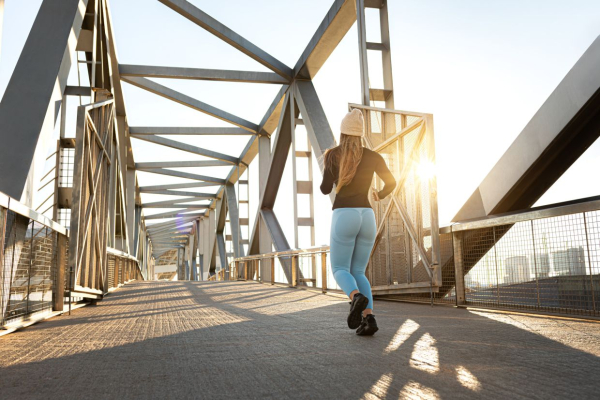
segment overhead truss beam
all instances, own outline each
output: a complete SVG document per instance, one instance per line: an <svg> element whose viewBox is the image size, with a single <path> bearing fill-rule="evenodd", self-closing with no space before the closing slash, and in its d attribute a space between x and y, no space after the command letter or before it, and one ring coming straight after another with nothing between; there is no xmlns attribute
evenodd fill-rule
<svg viewBox="0 0 600 400"><path fill-rule="evenodd" d="M237 49L268 68L287 79L291 79L293 73L292 69L273 57L226 26L185 0L159 0L159 1L196 24Z"/></svg>
<svg viewBox="0 0 600 400"><path fill-rule="evenodd" d="M287 84L289 81L277 74L269 72L226 70L172 67L139 65L125 65L121 64L119 68L121 76L130 77L145 77L160 78L183 79L198 80L219 81L255 83L276 84Z"/></svg>

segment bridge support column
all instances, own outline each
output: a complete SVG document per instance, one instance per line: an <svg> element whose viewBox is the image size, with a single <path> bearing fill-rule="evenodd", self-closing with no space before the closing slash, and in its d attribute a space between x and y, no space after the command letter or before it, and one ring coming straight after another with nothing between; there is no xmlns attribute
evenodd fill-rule
<svg viewBox="0 0 600 400"><path fill-rule="evenodd" d="M456 302L457 306L466 304L466 295L464 281L464 269L462 245L463 243L463 232L454 232L453 235L454 264L455 272L455 280Z"/></svg>
<svg viewBox="0 0 600 400"><path fill-rule="evenodd" d="M52 295L53 303L53 311L63 311L64 303L64 290L66 262L66 247L67 245L66 236L57 233L57 243L56 272Z"/></svg>

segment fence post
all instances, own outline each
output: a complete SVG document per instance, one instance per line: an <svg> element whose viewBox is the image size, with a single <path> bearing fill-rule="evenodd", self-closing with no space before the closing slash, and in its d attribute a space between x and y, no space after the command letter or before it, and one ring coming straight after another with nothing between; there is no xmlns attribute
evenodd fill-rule
<svg viewBox="0 0 600 400"><path fill-rule="evenodd" d="M247 282L248 278L248 261L244 261L244 278Z"/></svg>
<svg viewBox="0 0 600 400"><path fill-rule="evenodd" d="M293 255L292 258L292 276L291 287L296 287L297 283L297 259L295 255Z"/></svg>
<svg viewBox="0 0 600 400"><path fill-rule="evenodd" d="M56 264L56 270L55 279L53 287L53 311L63 311L64 307L64 289L66 261L66 236L56 232L57 237L56 248L57 253Z"/></svg>
<svg viewBox="0 0 600 400"><path fill-rule="evenodd" d="M271 285L274 285L275 283L275 258L274 255L272 259L271 257Z"/></svg>
<svg viewBox="0 0 600 400"><path fill-rule="evenodd" d="M456 303L457 306L466 304L466 298L464 282L464 269L462 245L463 239L463 232L453 232L452 234L455 275L455 281Z"/></svg>
<svg viewBox="0 0 600 400"><path fill-rule="evenodd" d="M322 251L321 256L321 264L322 284L322 293L326 293L327 291L327 253Z"/></svg>

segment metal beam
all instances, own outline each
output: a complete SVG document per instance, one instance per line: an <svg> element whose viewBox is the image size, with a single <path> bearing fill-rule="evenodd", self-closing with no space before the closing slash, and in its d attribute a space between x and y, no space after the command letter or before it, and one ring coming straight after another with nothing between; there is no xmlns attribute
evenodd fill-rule
<svg viewBox="0 0 600 400"><path fill-rule="evenodd" d="M204 196L204 198L200 197L185 197L178 199L174 199L157 202L143 203L142 202L142 207L148 207L155 206L170 205L182 203L189 203L197 201L207 199L214 198L217 196L213 195L209 195L208 197ZM184 208L187 205L183 205Z"/></svg>
<svg viewBox="0 0 600 400"><path fill-rule="evenodd" d="M209 208L209 205L185 205L173 203L174 204L154 205L143 205L143 208L181 208L185 210L198 210L205 209Z"/></svg>
<svg viewBox="0 0 600 400"><path fill-rule="evenodd" d="M156 185L140 187L140 192L145 193L154 193L158 191L173 189L187 188L210 187L219 186L219 184L210 182L198 182L196 183L186 183L176 184Z"/></svg>
<svg viewBox="0 0 600 400"><path fill-rule="evenodd" d="M177 177L195 180L201 181L210 182L220 185L224 185L226 181L222 179L201 175L188 173L184 172L165 169L157 169L151 168L153 169L145 169L140 171L151 173L164 175Z"/></svg>
<svg viewBox="0 0 600 400"><path fill-rule="evenodd" d="M130 134L135 135L252 135L253 132L237 127L151 127L138 126L134 127L129 127Z"/></svg>
<svg viewBox="0 0 600 400"><path fill-rule="evenodd" d="M256 83L277 84L288 84L288 80L283 78L277 74L269 72L246 71L232 70L206 69L178 67L153 66L141 65L128 65L120 64L119 68L121 76L145 77L160 78L183 79L217 81Z"/></svg>
<svg viewBox="0 0 600 400"><path fill-rule="evenodd" d="M121 77L122 80L135 86L153 93L183 105L225 121L245 129L252 132L257 132L258 126L253 123L222 110L198 100L145 78L135 77Z"/></svg>
<svg viewBox="0 0 600 400"><path fill-rule="evenodd" d="M60 2L52 1L43 1L0 103L0 164L0 191L16 199L25 200L26 205L32 205L33 185L34 176L29 178L31 189L26 191L26 183L34 161L42 153L45 158L45 149L38 147L38 142L47 140L52 133L70 69L87 4L88 0L65 0Z"/></svg>
<svg viewBox="0 0 600 400"><path fill-rule="evenodd" d="M356 19L355 4L355 0L336 0L321 23L307 46L294 67L294 78L311 79L314 77L354 23Z"/></svg>
<svg viewBox="0 0 600 400"><path fill-rule="evenodd" d="M290 114L287 110L289 106L289 96L292 95L288 92L282 108L281 114L274 146L266 185L264 191L260 195L260 208L265 208L272 209L274 205L276 197L280 184L286 162L291 144L291 131Z"/></svg>
<svg viewBox="0 0 600 400"><path fill-rule="evenodd" d="M270 136L275 130L277 126L280 116L286 94L290 86L284 85L279 91L276 95L268 109L261 120L258 131L261 134L265 134Z"/></svg>
<svg viewBox="0 0 600 400"><path fill-rule="evenodd" d="M276 251L285 251L290 249L290 247L283 231L272 209L261 209L261 215L264 222L267 227L272 239L272 241ZM280 258L280 261L288 282L292 282L291 261L289 258Z"/></svg>
<svg viewBox="0 0 600 400"><path fill-rule="evenodd" d="M563 174L587 149L600 135L600 65L600 37L598 37L575 64L536 113L453 219L453 221L461 221L530 208Z"/></svg>
<svg viewBox="0 0 600 400"><path fill-rule="evenodd" d="M217 194L206 193L202 193L183 191L162 190L159 190L151 192L151 194L165 195L176 196L187 196L194 197L211 198L215 198Z"/></svg>
<svg viewBox="0 0 600 400"><path fill-rule="evenodd" d="M291 79L293 70L264 51L235 32L188 2L184 0L158 0L162 3L232 46L273 71L287 79Z"/></svg>
<svg viewBox="0 0 600 400"><path fill-rule="evenodd" d="M319 162L321 173L323 173L322 156L326 150L335 146L336 144L334 136L313 84L309 81L297 81L294 86L294 95L302 116L309 138L310 142L316 158Z"/></svg>
<svg viewBox="0 0 600 400"><path fill-rule="evenodd" d="M135 169L170 168L180 168L203 167L228 166L232 164L226 161L214 160L203 160L201 161L177 161L159 162L155 162L135 163Z"/></svg>
<svg viewBox="0 0 600 400"><path fill-rule="evenodd" d="M227 204L229 212L229 217L232 235L233 249L235 257L244 257L244 249L241 243L242 234L239 219L239 213L234 184L227 184L225 187L226 192Z"/></svg>
<svg viewBox="0 0 600 400"><path fill-rule="evenodd" d="M239 163L239 159L235 157L227 155L221 153L180 142L174 140L152 135L132 135L134 138L152 143L195 154L228 162L232 164L236 164Z"/></svg>

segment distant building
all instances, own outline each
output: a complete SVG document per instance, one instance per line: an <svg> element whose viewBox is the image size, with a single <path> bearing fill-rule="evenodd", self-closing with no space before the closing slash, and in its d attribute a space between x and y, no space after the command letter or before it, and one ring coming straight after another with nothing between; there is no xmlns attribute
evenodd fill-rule
<svg viewBox="0 0 600 400"><path fill-rule="evenodd" d="M583 247L580 247L554 252L552 254L553 267L556 275L585 275L585 255Z"/></svg>
<svg viewBox="0 0 600 400"><path fill-rule="evenodd" d="M527 256L512 256L514 257L509 257L504 260L505 269L504 284L510 284L524 282L531 280L530 270L528 258Z"/></svg>
<svg viewBox="0 0 600 400"><path fill-rule="evenodd" d="M535 271L537 271L537 277L540 279L549 277L550 267L550 262L549 255L546 253L542 254L537 254L535 258L536 261L535 266Z"/></svg>

